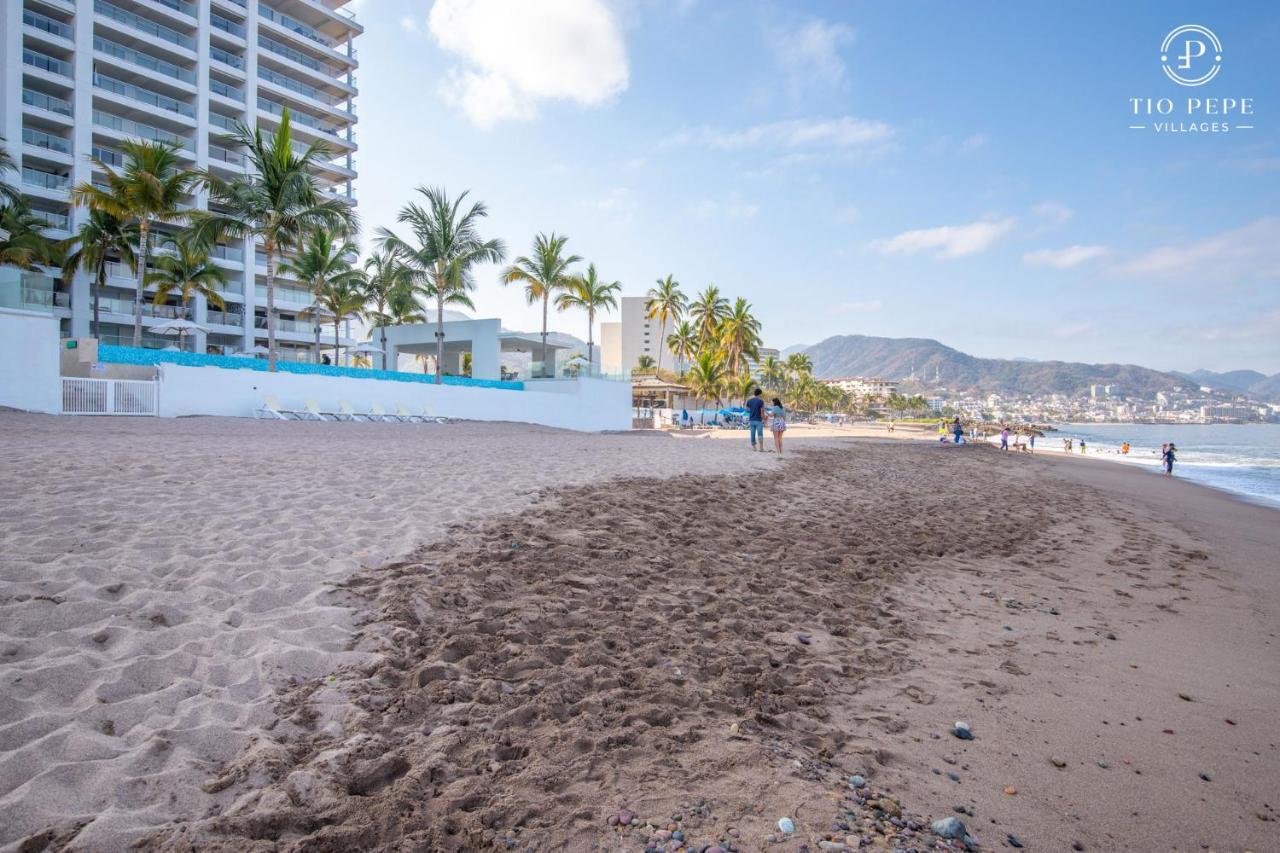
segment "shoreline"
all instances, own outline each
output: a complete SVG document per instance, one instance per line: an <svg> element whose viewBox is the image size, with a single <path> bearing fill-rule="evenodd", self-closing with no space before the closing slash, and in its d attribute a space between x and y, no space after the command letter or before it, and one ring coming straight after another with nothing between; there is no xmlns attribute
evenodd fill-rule
<svg viewBox="0 0 1280 853"><path fill-rule="evenodd" d="M0 762L0 813L16 835L0 838L4 850L44 825L78 851L112 850L174 823L149 849L305 850L309 839L373 838L421 806L429 820L402 836L429 849L469 849L511 838L545 849L643 848L647 833L614 829L606 818L629 808L660 832L673 815L693 840L786 851L836 837L831 826L858 817L856 834L910 841L843 781L856 772L914 820L960 817L989 850L1013 834L1031 849L1264 849L1278 815L1258 797L1280 785L1269 711L1280 696L1280 577L1265 571L1280 539L1277 511L1096 466L931 449L928 442L794 436L786 463L700 436L586 436L514 425L414 426L205 421L96 424L20 417L5 420L26 472L2 517L15 546L0 577L3 677L22 676L0 722L11 757ZM264 509L234 499L254 478L246 460L323 446L331 458L364 458L359 488L316 489L302 469L264 511L291 524L253 530L255 547L227 553L224 530L246 529ZM184 518L217 519L205 547L185 536L126 536L108 552L70 548L102 536L103 513L122 505L142 528ZM74 465L76 487L40 466L51 436L95 451ZM197 467L235 459L216 483L155 464L183 446ZM219 719L236 691L265 689L253 715ZM305 510L330 527L290 574L313 528L299 523ZM253 588L229 612L209 583ZM972 724L976 741L956 741L948 729L958 718ZM767 843L784 814L796 822L794 837ZM467 485L464 512L434 498ZM134 781L126 791L108 782L125 762ZM388 513L387 497L416 496L408 510ZM214 644L187 658L211 633L239 645ZM387 549L388 536L422 546Z"/></svg>

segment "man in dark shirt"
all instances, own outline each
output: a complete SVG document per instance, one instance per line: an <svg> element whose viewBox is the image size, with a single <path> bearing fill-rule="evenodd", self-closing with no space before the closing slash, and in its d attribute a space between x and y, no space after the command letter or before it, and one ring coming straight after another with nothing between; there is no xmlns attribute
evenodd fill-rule
<svg viewBox="0 0 1280 853"><path fill-rule="evenodd" d="M762 398L762 389L756 388L753 395L746 403L746 408L748 412L748 418L751 446L753 450L758 450L762 452L765 450L764 433L764 402Z"/></svg>

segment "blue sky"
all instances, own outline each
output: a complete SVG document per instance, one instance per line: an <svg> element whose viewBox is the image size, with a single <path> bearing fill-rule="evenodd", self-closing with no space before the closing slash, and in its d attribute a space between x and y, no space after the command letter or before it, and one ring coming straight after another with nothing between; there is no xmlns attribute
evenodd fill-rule
<svg viewBox="0 0 1280 853"><path fill-rule="evenodd" d="M1280 96L1280 5L1272 3L1076 2L1070 4L782 2L707 0L356 0L360 21L358 197L366 231L390 222L419 183L470 191L491 208L486 232L523 254L538 230L566 233L571 247L635 296L670 272L692 293L710 283L752 302L769 345L781 347L845 333L930 337L980 356L1132 362L1163 369L1280 369ZM1190 23L1208 26L1222 42L1223 60L1216 79L1195 89L1177 85L1161 71L1160 43L1174 27ZM540 315L484 268L475 298L480 315L502 317L509 328L537 328ZM1157 133L1147 116L1134 120L1129 97L1173 99L1173 121L1227 121L1227 133ZM1253 115L1185 116L1187 97L1252 99ZM585 318L575 313L556 316L552 327L585 337Z"/></svg>

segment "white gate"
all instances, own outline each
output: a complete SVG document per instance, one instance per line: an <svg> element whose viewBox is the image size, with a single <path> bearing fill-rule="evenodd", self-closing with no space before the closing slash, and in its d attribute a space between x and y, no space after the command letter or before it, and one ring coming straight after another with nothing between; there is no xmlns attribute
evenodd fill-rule
<svg viewBox="0 0 1280 853"><path fill-rule="evenodd" d="M63 414L86 415L118 415L157 416L158 383L153 381L114 380L64 377L62 381L62 410Z"/></svg>

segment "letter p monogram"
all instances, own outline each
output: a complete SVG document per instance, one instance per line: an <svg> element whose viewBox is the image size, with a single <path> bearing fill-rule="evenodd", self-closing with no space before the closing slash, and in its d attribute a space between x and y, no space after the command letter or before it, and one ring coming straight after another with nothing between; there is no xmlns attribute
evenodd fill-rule
<svg viewBox="0 0 1280 853"><path fill-rule="evenodd" d="M1206 53L1206 45L1203 41L1192 39L1186 39L1184 42L1184 51L1180 57L1179 69L1186 70L1191 68L1192 61L1202 56Z"/></svg>

